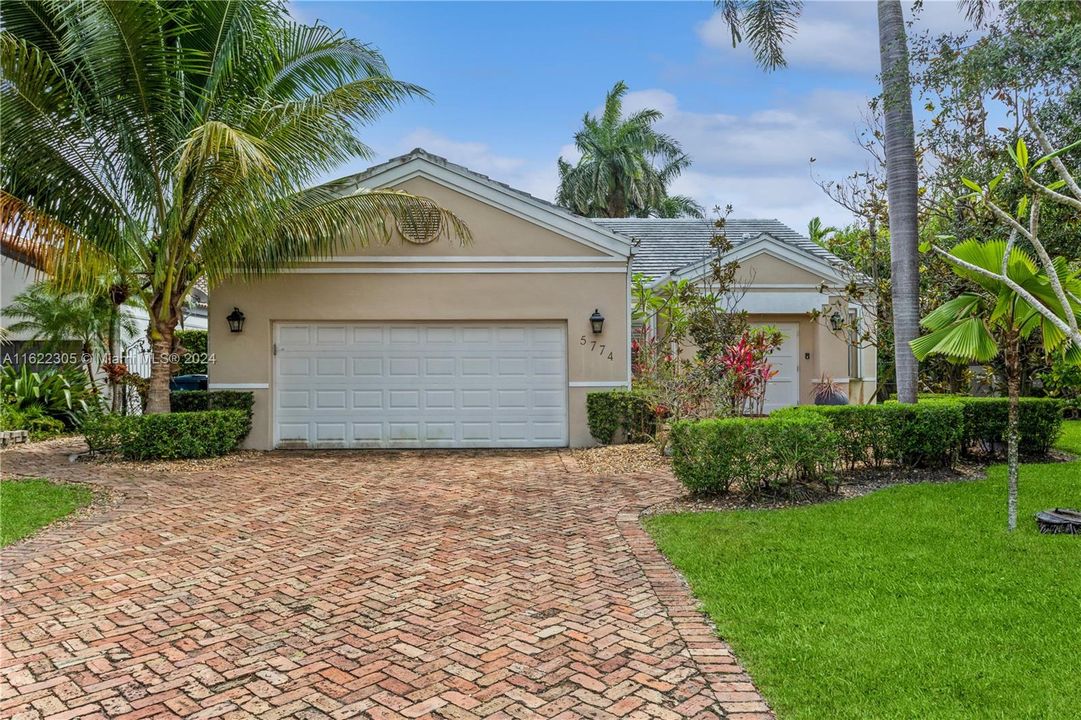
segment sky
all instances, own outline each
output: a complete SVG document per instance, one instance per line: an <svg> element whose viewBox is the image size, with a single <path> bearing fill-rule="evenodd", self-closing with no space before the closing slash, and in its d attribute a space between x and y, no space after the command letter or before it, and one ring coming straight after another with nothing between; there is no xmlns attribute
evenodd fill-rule
<svg viewBox="0 0 1081 720"><path fill-rule="evenodd" d="M821 179L839 179L867 165L867 155L855 142L869 99L876 93L879 64L876 5L869 0L809 2L787 50L788 67L769 73L757 67L747 47L733 48L726 28L710 2L292 2L291 13L304 22L321 21L381 50L394 76L426 88L432 100L414 99L360 131L376 156L343 165L326 179L343 176L419 147L550 201L557 190L557 157L576 158L572 139L586 112L598 112L607 91L620 79L628 84L627 111L651 106L665 113L658 127L679 141L694 163L673 185L669 192L690 195L708 209L732 204L732 218L777 218L803 233L811 216L821 216L828 224L845 225L853 218L824 194L811 176ZM911 32L958 32L967 27L953 0L927 1ZM913 17L911 1L903 3L907 19Z"/></svg>

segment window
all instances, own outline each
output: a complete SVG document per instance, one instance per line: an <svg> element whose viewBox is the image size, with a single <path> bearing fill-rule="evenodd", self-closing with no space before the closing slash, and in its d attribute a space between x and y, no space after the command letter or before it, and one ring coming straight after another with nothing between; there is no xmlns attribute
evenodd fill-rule
<svg viewBox="0 0 1081 720"><path fill-rule="evenodd" d="M848 374L850 378L862 378L861 357L862 353L861 348L859 326L859 316L857 310L850 308L849 313L848 329L849 337L848 360Z"/></svg>

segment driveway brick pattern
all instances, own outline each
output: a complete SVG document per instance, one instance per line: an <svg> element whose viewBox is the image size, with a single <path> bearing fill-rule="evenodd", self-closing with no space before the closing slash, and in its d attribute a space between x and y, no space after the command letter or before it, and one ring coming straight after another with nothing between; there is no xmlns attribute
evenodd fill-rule
<svg viewBox="0 0 1081 720"><path fill-rule="evenodd" d="M70 464L62 451L32 446L2 453L3 472L95 482L117 492L114 504L2 551L1 717L386 718L768 718L769 711L725 645L714 636L685 587L638 524L638 510L679 492L673 479L661 474L601 478L577 473L559 452L274 453L215 470L171 474L116 465Z"/></svg>

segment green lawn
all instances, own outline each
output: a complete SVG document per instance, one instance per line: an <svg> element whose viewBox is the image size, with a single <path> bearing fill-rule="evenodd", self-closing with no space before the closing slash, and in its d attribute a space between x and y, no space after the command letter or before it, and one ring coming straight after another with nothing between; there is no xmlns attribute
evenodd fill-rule
<svg viewBox="0 0 1081 720"><path fill-rule="evenodd" d="M1020 528L1013 536L1005 532L1005 466L994 466L985 480L957 484L897 486L850 501L775 511L746 511L658 516L646 523L661 548L689 580L694 591L781 718L1077 718L1081 690L1081 537L1039 535L1031 518L1037 510L1055 506L1081 507L1081 459L1070 463L1025 465L1020 476ZM1059 447L1081 453L1081 420L1068 425Z"/></svg>
<svg viewBox="0 0 1081 720"><path fill-rule="evenodd" d="M0 546L5 546L23 538L54 521L68 515L91 501L92 493L88 488L72 485L56 484L44 479L0 480Z"/></svg>

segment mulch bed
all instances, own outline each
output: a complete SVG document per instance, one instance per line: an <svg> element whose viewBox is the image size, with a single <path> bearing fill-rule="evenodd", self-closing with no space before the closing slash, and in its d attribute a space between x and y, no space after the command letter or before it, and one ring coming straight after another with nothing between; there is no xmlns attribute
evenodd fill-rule
<svg viewBox="0 0 1081 720"><path fill-rule="evenodd" d="M660 454L653 443L644 443L640 444L622 444L570 450L570 454L576 462L579 471L590 474L601 475L614 475L645 472L670 471L670 459Z"/></svg>

